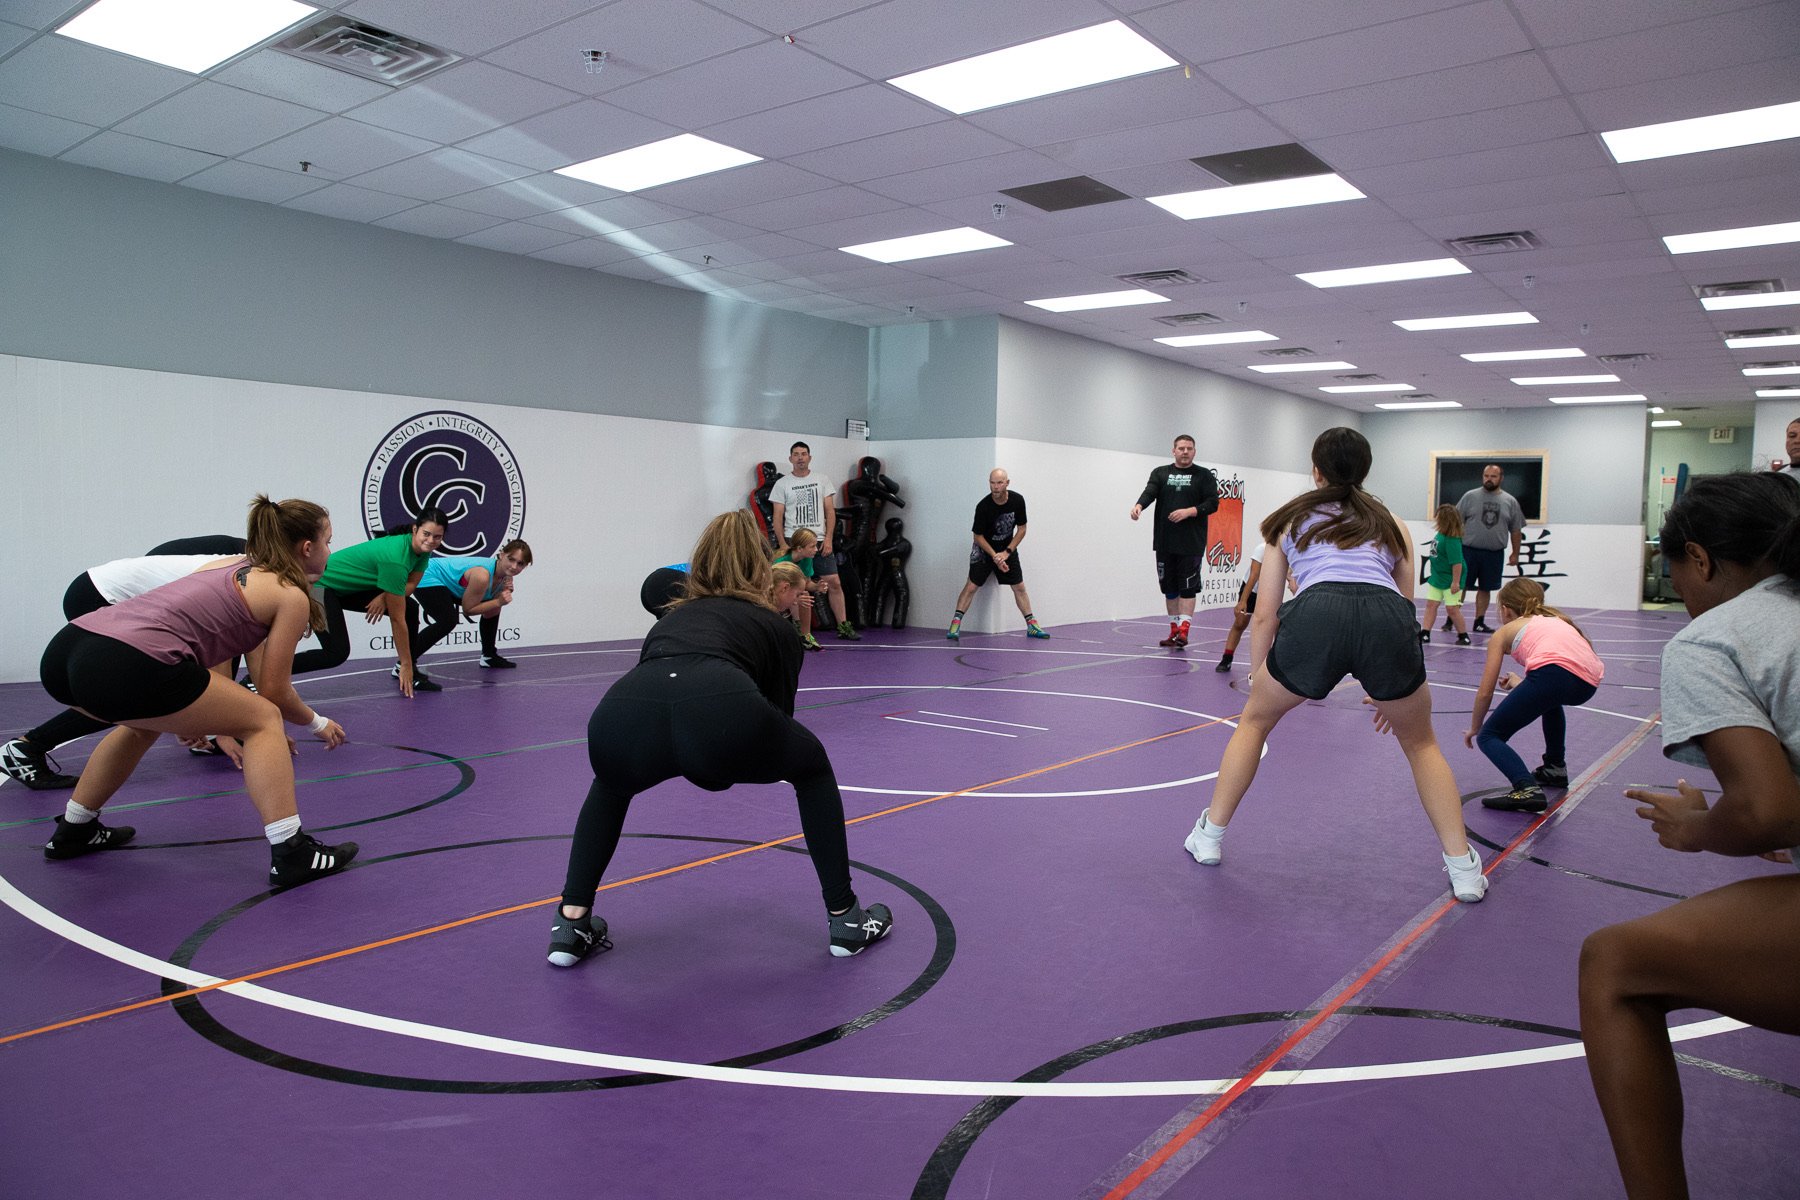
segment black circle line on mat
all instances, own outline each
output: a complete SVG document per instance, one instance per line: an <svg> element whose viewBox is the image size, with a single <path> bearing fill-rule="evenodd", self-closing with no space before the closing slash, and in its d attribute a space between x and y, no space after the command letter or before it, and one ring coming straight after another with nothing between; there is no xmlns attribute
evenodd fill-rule
<svg viewBox="0 0 1800 1200"><path fill-rule="evenodd" d="M392 745L385 748L411 752L440 760L456 768L460 776L459 781L442 794L414 805L387 813L336 824L306 827L312 832L327 832L378 823L419 812L450 800L467 790L475 780L475 772L463 759L447 754L413 747ZM265 840L258 836L237 837L176 842L128 844L120 849L136 851L236 844ZM330 782L329 777L312 782ZM236 793L217 793L221 795Z"/></svg>
<svg viewBox="0 0 1800 1200"><path fill-rule="evenodd" d="M1619 880L1567 866L1533 855L1515 856L1523 860L1573 877L1627 890L1674 900L1688 900L1688 895ZM1497 852L1504 850L1504 845L1477 832L1465 825L1465 834L1470 841ZM1464 795L1461 801L1466 806L1471 800L1504 794L1505 789L1495 788L1478 790ZM1529 818L1542 814L1521 814Z"/></svg>
<svg viewBox="0 0 1800 1200"><path fill-rule="evenodd" d="M261 1045L224 1026L194 995L172 1001L172 1008L190 1028L218 1046L258 1064L332 1082L400 1091L467 1094L542 1094L613 1089L666 1082L684 1077L640 1073L573 1079L501 1081L446 1080L381 1074L304 1059ZM851 867L896 886L913 898L930 917L936 937L933 956L918 976L895 996L847 1022L783 1044L706 1064L713 1066L747 1068L798 1054L842 1039L871 1026L913 1003L944 976L956 951L955 927L941 906L920 888L889 872L852 860ZM247 898L209 920L185 940L170 960L187 968L206 941L228 922L281 892L271 891ZM348 870L366 869L385 863L439 852L527 842L571 840L569 835L544 835L487 840L415 850L354 863ZM759 844L742 839L662 834L626 834L633 837L739 845ZM165 996L187 991L189 985L163 978L160 989ZM803 855L808 851L795 845L772 848Z"/></svg>
<svg viewBox="0 0 1800 1200"><path fill-rule="evenodd" d="M1114 1053L1164 1039L1214 1029L1267 1023L1305 1021L1317 1014L1313 1010L1239 1013L1156 1026L1089 1044L1051 1060L1018 1077L1020 1083L1050 1082L1074 1069ZM954 1177L976 1140L1004 1114L1026 1097L987 1097L970 1109L947 1133L926 1162L910 1194L911 1200L946 1200ZM1348 1016L1371 1016L1465 1023L1579 1040L1579 1030L1522 1020L1438 1010L1382 1006L1345 1005L1338 1012ZM1681 1062L1799 1099L1800 1087L1685 1054L1676 1055Z"/></svg>

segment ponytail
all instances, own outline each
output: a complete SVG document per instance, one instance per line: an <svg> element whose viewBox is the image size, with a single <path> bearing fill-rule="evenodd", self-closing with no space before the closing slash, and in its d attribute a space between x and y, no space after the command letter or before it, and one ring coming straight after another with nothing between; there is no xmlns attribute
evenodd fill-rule
<svg viewBox="0 0 1800 1200"><path fill-rule="evenodd" d="M1369 543L1378 543L1400 559L1407 554L1406 543L1394 515L1376 498L1361 486L1372 465L1372 449L1363 434L1347 427L1334 427L1318 435L1312 448L1312 463L1326 484L1289 501L1265 519L1260 529L1265 542L1276 545L1312 511L1326 505L1336 505L1336 514L1304 531L1296 541L1296 549L1302 549L1316 541L1327 541L1345 550Z"/></svg>
<svg viewBox="0 0 1800 1200"><path fill-rule="evenodd" d="M318 538L329 514L323 507L308 501L295 499L273 502L264 494L258 494L251 503L247 526L246 555L253 566L272 572L307 596L309 605L309 626L316 631L324 631L327 623L322 605L312 593L312 583L295 553L295 546L301 541Z"/></svg>
<svg viewBox="0 0 1800 1200"><path fill-rule="evenodd" d="M1544 603L1545 589L1534 580L1523 577L1515 577L1502 587L1499 597L1500 604L1516 613L1520 617L1546 616L1559 619L1570 625L1592 646L1591 640L1575 621L1561 611Z"/></svg>

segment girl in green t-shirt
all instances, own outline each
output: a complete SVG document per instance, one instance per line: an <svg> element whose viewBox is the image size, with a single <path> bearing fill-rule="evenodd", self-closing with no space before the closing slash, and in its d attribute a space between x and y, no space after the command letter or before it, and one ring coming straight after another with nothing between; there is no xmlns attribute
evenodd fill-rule
<svg viewBox="0 0 1800 1200"><path fill-rule="evenodd" d="M1438 508L1435 515L1436 534L1431 557L1431 569L1425 589L1426 600L1423 623L1419 636L1421 642L1429 643L1440 603L1446 606L1448 616L1457 632L1457 645L1469 645L1471 640L1462 613L1463 592L1462 585L1466 567L1462 541L1464 526L1460 511L1454 506L1446 504Z"/></svg>

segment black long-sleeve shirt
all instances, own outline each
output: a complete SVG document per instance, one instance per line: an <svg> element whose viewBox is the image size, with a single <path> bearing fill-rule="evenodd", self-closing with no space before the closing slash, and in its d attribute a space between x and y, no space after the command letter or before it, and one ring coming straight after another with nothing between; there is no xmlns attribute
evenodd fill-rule
<svg viewBox="0 0 1800 1200"><path fill-rule="evenodd" d="M680 605L655 623L645 640L639 663L686 655L701 655L720 659L742 670L767 700L791 718L804 650L790 623L768 608L733 597L705 597Z"/></svg>

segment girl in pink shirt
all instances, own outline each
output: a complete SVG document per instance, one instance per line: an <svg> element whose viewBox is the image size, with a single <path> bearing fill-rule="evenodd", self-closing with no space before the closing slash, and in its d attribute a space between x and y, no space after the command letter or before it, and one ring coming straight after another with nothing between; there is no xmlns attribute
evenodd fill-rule
<svg viewBox="0 0 1800 1200"><path fill-rule="evenodd" d="M1484 676L1477 692L1465 744L1480 749L1509 780L1509 792L1482 800L1484 807L1509 811L1543 812L1547 803L1542 785L1567 786L1564 707L1581 705L1593 697L1605 670L1586 635L1565 615L1544 603L1544 588L1531 579L1514 578L1501 589L1499 598L1504 625L1489 641ZM1542 765L1533 772L1508 743L1513 735L1540 718L1544 726L1545 750ZM1523 678L1510 673L1501 678L1501 663L1508 650L1525 669ZM1510 694L1490 718L1487 714L1496 686Z"/></svg>

